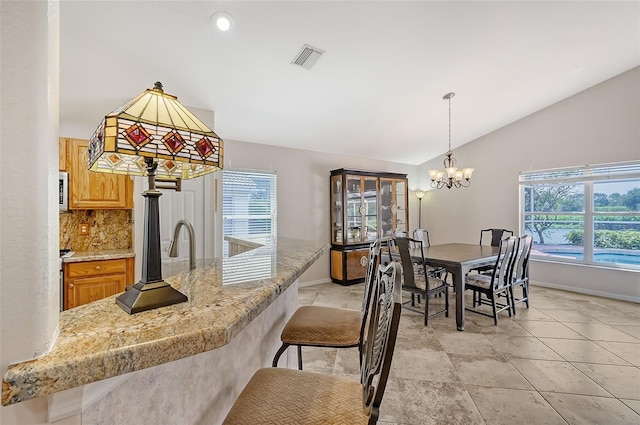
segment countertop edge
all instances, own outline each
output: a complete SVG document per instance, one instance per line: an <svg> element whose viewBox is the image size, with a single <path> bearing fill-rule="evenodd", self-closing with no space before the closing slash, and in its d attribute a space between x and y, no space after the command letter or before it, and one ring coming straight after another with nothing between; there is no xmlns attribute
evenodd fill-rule
<svg viewBox="0 0 640 425"><path fill-rule="evenodd" d="M229 321L226 325L214 323L191 332L186 332L132 346L122 347L114 347L98 352L90 352L62 362L47 364L47 355L31 360L9 365L3 379L2 404L4 406L69 389L188 357L218 348L227 344L290 286L318 259L329 250L329 244L316 243L303 260L296 251L292 253L291 263L296 264L295 268L288 270L255 291L258 297L255 302L240 313L235 320ZM163 356L159 358L144 354L157 349L163 350ZM192 272L185 272L169 279L188 279ZM287 260L288 253L278 253L279 259ZM79 370L88 372L78 372L70 376L66 375ZM54 343L54 349L60 339Z"/></svg>
<svg viewBox="0 0 640 425"><path fill-rule="evenodd" d="M66 257L62 257L63 263L71 263L91 261L102 260L116 259L131 258L135 257L135 252L131 249L127 249L123 250L115 250L95 251L75 252L70 256Z"/></svg>

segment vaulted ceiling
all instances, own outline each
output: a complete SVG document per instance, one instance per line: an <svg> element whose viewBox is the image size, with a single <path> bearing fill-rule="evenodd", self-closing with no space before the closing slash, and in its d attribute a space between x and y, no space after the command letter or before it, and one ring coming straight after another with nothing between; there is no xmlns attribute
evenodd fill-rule
<svg viewBox="0 0 640 425"><path fill-rule="evenodd" d="M441 96L452 91L457 95L451 100L453 148L457 147L636 66L640 65L640 1L468 1L231 1L61 1L60 119L83 117L98 124L102 116L161 80L167 93L175 95L185 105L215 111L215 130L225 141L235 140L380 159L418 165L447 151L448 134L448 104ZM305 43L324 52L310 70L291 63ZM226 10L235 21L231 31L221 32L210 22L212 13Z"/></svg>

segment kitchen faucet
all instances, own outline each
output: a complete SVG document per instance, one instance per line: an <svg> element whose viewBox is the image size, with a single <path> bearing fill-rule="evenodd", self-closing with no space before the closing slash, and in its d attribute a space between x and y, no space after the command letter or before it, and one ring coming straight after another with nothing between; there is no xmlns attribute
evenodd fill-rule
<svg viewBox="0 0 640 425"><path fill-rule="evenodd" d="M176 224L174 231L173 238L169 246L169 257L178 257L179 244L178 240L180 228L183 226L187 229L189 240L189 256L190 270L195 269L195 240L194 229L191 223L184 219L180 219Z"/></svg>

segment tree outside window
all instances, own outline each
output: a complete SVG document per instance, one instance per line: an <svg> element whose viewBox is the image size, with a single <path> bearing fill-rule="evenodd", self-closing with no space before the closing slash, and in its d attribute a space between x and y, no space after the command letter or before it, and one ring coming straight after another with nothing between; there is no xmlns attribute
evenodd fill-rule
<svg viewBox="0 0 640 425"><path fill-rule="evenodd" d="M640 164L631 164L588 167L580 169L550 170L542 172L522 173L521 178L521 230L534 236L534 257L557 261L578 262L640 268Z"/></svg>

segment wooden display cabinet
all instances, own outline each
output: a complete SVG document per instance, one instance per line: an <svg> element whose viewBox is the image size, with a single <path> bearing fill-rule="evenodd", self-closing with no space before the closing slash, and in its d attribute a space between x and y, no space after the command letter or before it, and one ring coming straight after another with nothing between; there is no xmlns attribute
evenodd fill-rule
<svg viewBox="0 0 640 425"><path fill-rule="evenodd" d="M379 238L392 237L399 231L408 232L408 185L406 175L402 174L345 169L331 170L330 183L331 226L331 243L330 265L332 282L347 285L362 282L366 276L369 244Z"/></svg>
<svg viewBox="0 0 640 425"><path fill-rule="evenodd" d="M64 310L69 309L113 295L124 292L127 284L133 284L134 264L134 258L124 258L120 259L100 260L91 261L64 263Z"/></svg>
<svg viewBox="0 0 640 425"><path fill-rule="evenodd" d="M69 174L69 209L74 210L99 209L133 209L133 181L129 176L88 171L87 165L89 140L63 138L62 141L66 149L66 169Z"/></svg>

